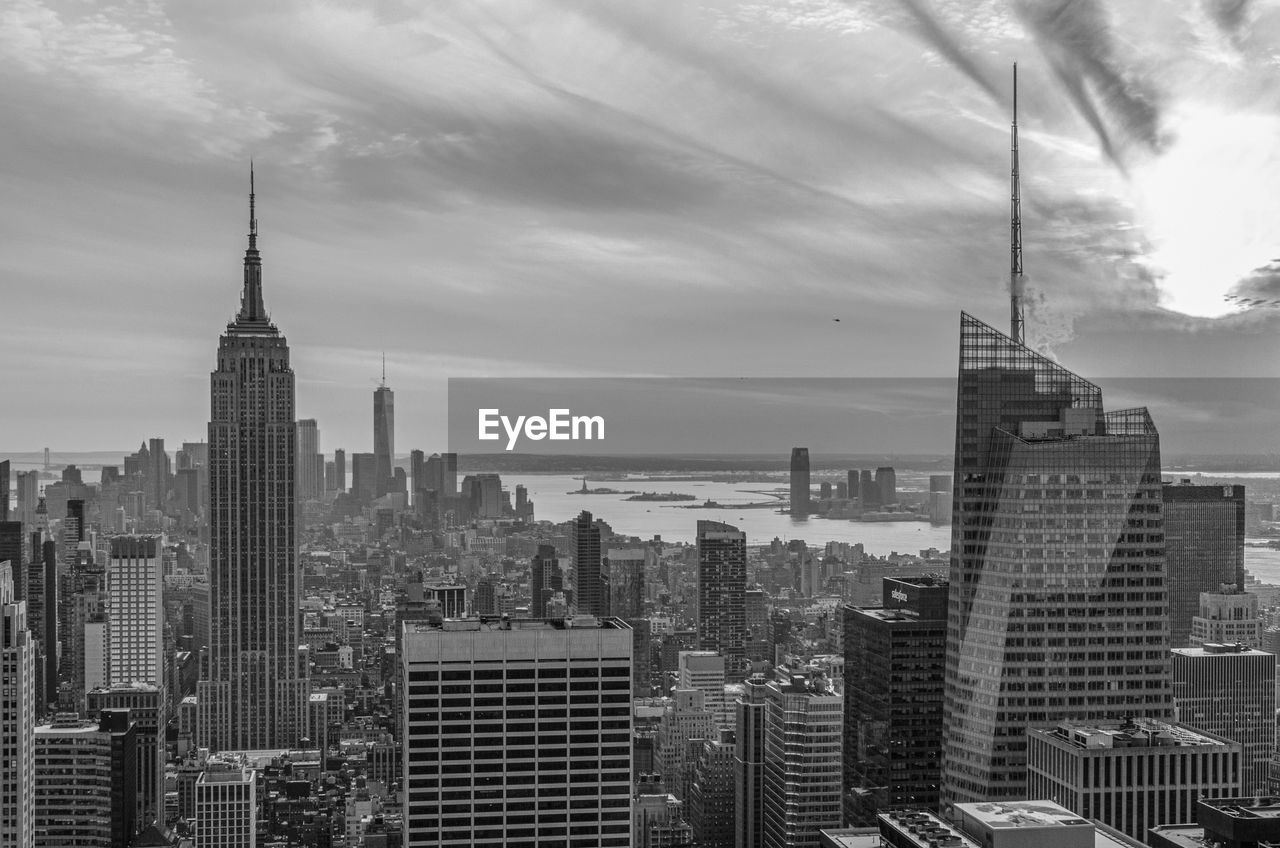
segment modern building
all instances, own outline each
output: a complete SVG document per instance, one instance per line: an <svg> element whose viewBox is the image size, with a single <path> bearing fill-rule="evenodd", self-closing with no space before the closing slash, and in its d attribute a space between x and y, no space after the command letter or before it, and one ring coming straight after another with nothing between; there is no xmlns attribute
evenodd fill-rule
<svg viewBox="0 0 1280 848"><path fill-rule="evenodd" d="M1241 485L1191 485L1188 479L1176 484L1165 484L1162 489L1171 627L1171 647L1188 647L1193 618L1198 614L1200 594L1204 592L1219 592L1224 584L1234 586L1237 591L1244 589L1245 487Z"/></svg>
<svg viewBox="0 0 1280 848"><path fill-rule="evenodd" d="M169 708L164 687L145 683L116 685L88 690L86 697L88 715L92 718L101 716L105 710L126 711L135 726L137 750L136 816L140 826L145 826L153 822L164 823L166 735Z"/></svg>
<svg viewBox="0 0 1280 848"><path fill-rule="evenodd" d="M1197 801L1195 819L1188 817L1182 822L1158 826L1151 830L1146 841L1152 848L1201 848L1212 845L1228 848L1249 848L1280 843L1280 800L1274 796L1251 796L1220 798L1204 798Z"/></svg>
<svg viewBox="0 0 1280 848"><path fill-rule="evenodd" d="M735 740L734 763L735 820L734 840L736 848L760 848L763 844L763 802L767 680L762 676L756 675L743 682L743 693L735 703Z"/></svg>
<svg viewBox="0 0 1280 848"><path fill-rule="evenodd" d="M458 491L457 468L457 453L445 453L432 455L426 459L425 488L436 491L442 498L455 495Z"/></svg>
<svg viewBox="0 0 1280 848"><path fill-rule="evenodd" d="M601 616L608 614L608 599L607 582L602 575L602 531L601 522L593 519L591 512L584 511L570 524L575 573L575 595L578 614Z"/></svg>
<svg viewBox="0 0 1280 848"><path fill-rule="evenodd" d="M790 514L795 517L801 517L809 515L812 510L810 495L810 488L811 482L809 453L808 448L800 447L792 448L790 463Z"/></svg>
<svg viewBox="0 0 1280 848"><path fill-rule="evenodd" d="M334 451L335 483L335 490L339 492L347 492L347 473L346 450L338 448Z"/></svg>
<svg viewBox="0 0 1280 848"><path fill-rule="evenodd" d="M1169 639L1158 432L1145 409L1104 412L1100 388L966 314L961 321L948 638L944 709L943 803L1026 798L1026 728L1051 727L1064 720L1100 722L1136 714L1158 719L1172 718L1168 647Z"/></svg>
<svg viewBox="0 0 1280 848"><path fill-rule="evenodd" d="M359 503L368 505L377 497L377 459L374 453L356 453L351 455L352 474L351 491L356 497Z"/></svg>
<svg viewBox="0 0 1280 848"><path fill-rule="evenodd" d="M763 789L763 847L768 848L804 848L818 845L821 829L841 826L841 755L843 708L842 698L825 678L813 679L793 674L787 681L774 681L766 684L764 784Z"/></svg>
<svg viewBox="0 0 1280 848"><path fill-rule="evenodd" d="M1189 821L1194 814L1196 800L1201 797L1231 797L1239 794L1241 746L1222 737L1159 721L1136 718L1104 725L1064 723L1051 730L1037 729L1028 730L1028 790L1031 797L1050 799L1082 817L1100 822L1138 840L1144 840L1150 828L1161 823Z"/></svg>
<svg viewBox="0 0 1280 848"><path fill-rule="evenodd" d="M843 798L845 821L854 826L873 826L880 811L905 808L937 809L940 797L944 678L946 651L948 582L927 577L883 578L883 605L875 608L843 607L843 622L845 699L844 703Z"/></svg>
<svg viewBox="0 0 1280 848"><path fill-rule="evenodd" d="M107 658L107 684L142 684L160 687L164 682L164 653L162 584L163 580L162 540L154 536L118 536L110 538L110 556L106 572Z"/></svg>
<svg viewBox="0 0 1280 848"><path fill-rule="evenodd" d="M194 782L194 848L256 848L258 808L260 802L256 790L256 771L234 761L209 760Z"/></svg>
<svg viewBox="0 0 1280 848"><path fill-rule="evenodd" d="M58 714L51 723L34 727L33 819L35 848L63 848L70 846L105 848L128 844L137 830L136 808L136 736L127 711L106 711L97 719L81 719L73 714Z"/></svg>
<svg viewBox="0 0 1280 848"><path fill-rule="evenodd" d="M697 523L696 537L698 562L696 619L699 649L723 656L723 667L731 682L745 678L747 664L746 655L746 534L729 524L702 520Z"/></svg>
<svg viewBox="0 0 1280 848"><path fill-rule="evenodd" d="M317 422L313 419L303 419L296 422L296 441L297 451L295 466L297 475L296 494L299 501L319 499L324 489L324 460L320 450L320 440Z"/></svg>
<svg viewBox="0 0 1280 848"><path fill-rule="evenodd" d="M446 620L440 624L405 621L402 639L404 846L503 846L515 844L561 848L599 848L631 845L631 632L618 620L580 616L566 620L510 619Z"/></svg>
<svg viewBox="0 0 1280 848"><path fill-rule="evenodd" d="M1241 744L1240 789L1241 794L1267 792L1270 763L1276 740L1276 655L1240 645L1207 644L1199 648L1177 648L1172 651L1173 694L1179 723Z"/></svg>
<svg viewBox="0 0 1280 848"><path fill-rule="evenodd" d="M26 624L26 601L16 598L13 578L14 568L22 566L20 558L16 564L0 560L0 684L0 754L0 845L33 848L34 842L33 796L34 774L34 739L36 692L36 653L34 640Z"/></svg>
<svg viewBox="0 0 1280 848"><path fill-rule="evenodd" d="M712 651L680 651L678 655L676 687L682 689L696 689L703 692L703 705L714 714L719 727L733 729L734 707L727 702L725 689L727 664L724 657Z"/></svg>
<svg viewBox="0 0 1280 848"><path fill-rule="evenodd" d="M373 411L374 431L373 437L375 462L374 475L374 497L380 497L388 492L394 471L394 396L392 390L386 386L384 372L383 383L375 390Z"/></svg>
<svg viewBox="0 0 1280 848"><path fill-rule="evenodd" d="M898 500L896 481L896 473L894 467L878 467L875 472L875 483L879 493L880 505L886 505L896 504Z"/></svg>
<svg viewBox="0 0 1280 848"><path fill-rule="evenodd" d="M208 431L210 466L210 640L207 678L198 684L198 745L212 750L285 748L306 735L306 708L309 685L297 651L301 640L295 494L295 385L287 341L268 316L264 305L253 193L251 187L249 245L245 255L243 290L239 312L220 339L216 369L211 376L211 416Z"/></svg>
<svg viewBox="0 0 1280 848"><path fill-rule="evenodd" d="M729 730L721 730L717 738L704 740L694 761L693 776L687 810L695 842L700 848L735 848L734 769L734 733Z"/></svg>
<svg viewBox="0 0 1280 848"><path fill-rule="evenodd" d="M864 510L873 509L881 505L881 491L875 480L873 471L869 469L863 469L860 473L860 505Z"/></svg>
<svg viewBox="0 0 1280 848"><path fill-rule="evenodd" d="M626 620L640 618L643 612L644 600L646 552L644 548L610 548L605 554L603 566L608 575L610 594L610 614Z"/></svg>
<svg viewBox="0 0 1280 848"><path fill-rule="evenodd" d="M1262 623L1259 617L1259 597L1252 593L1235 589L1231 591L1201 592L1198 613L1192 620L1189 647L1201 647L1207 644L1240 644L1254 648L1262 647Z"/></svg>
<svg viewBox="0 0 1280 848"><path fill-rule="evenodd" d="M718 738L719 726L715 712L706 703L704 690L677 686L671 690L669 699L665 701L655 736L655 768L662 777L665 790L683 801L688 801L692 782L696 751L691 745L697 740Z"/></svg>
<svg viewBox="0 0 1280 848"><path fill-rule="evenodd" d="M531 617L536 619L547 617L547 602L558 593L563 591L563 577L554 546L547 544L539 544L536 553L531 559L531 600L530 605Z"/></svg>

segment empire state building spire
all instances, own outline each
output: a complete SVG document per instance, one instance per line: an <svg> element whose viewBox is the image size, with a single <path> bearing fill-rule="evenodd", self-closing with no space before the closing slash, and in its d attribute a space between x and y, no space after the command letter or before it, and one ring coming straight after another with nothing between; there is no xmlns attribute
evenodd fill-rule
<svg viewBox="0 0 1280 848"><path fill-rule="evenodd" d="M251 162L250 182L251 188L249 197L250 225L248 237L248 245L244 259L244 282L240 309L236 319L236 324L267 324L269 320L265 309L262 292L261 260L257 245L257 224L255 204L254 177L253 167Z"/></svg>

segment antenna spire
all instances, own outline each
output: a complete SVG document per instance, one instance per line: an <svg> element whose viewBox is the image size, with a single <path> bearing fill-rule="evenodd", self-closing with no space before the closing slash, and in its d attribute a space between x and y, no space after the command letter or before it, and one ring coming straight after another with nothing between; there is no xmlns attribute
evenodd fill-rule
<svg viewBox="0 0 1280 848"><path fill-rule="evenodd" d="M257 228L254 167L251 157L250 180L250 197L249 195L250 219L249 244L250 249L256 249Z"/></svg>
<svg viewBox="0 0 1280 848"><path fill-rule="evenodd" d="M1017 66L1015 61L1013 65L1013 118L1011 128L1011 196L1010 219L1010 298L1011 338L1019 345L1025 345L1025 322L1023 302L1024 291L1019 162L1017 118Z"/></svg>
<svg viewBox="0 0 1280 848"><path fill-rule="evenodd" d="M382 353L382 365L381 384L382 388L386 386L386 371L385 350Z"/></svg>
<svg viewBox="0 0 1280 848"><path fill-rule="evenodd" d="M251 159L249 207L250 227L248 237L248 248L245 253L244 262L244 282L240 308L237 318L237 323L265 324L268 320L263 299L261 276L261 260L257 245L257 230L255 184L253 163Z"/></svg>

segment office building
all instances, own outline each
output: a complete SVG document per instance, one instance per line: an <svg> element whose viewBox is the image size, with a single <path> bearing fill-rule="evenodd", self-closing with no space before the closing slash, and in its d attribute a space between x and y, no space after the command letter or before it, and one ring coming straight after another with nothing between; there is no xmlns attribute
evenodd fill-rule
<svg viewBox="0 0 1280 848"><path fill-rule="evenodd" d="M953 819L945 821L931 812L917 809L893 811L879 815L879 835L885 848L1030 848L1144 848L1142 843L1104 826L1100 826L1049 800L1033 800L956 805Z"/></svg>
<svg viewBox="0 0 1280 848"><path fill-rule="evenodd" d="M409 476L409 488L413 504L418 506L419 491L426 488L426 465L424 452L418 449L413 449L410 453Z"/></svg>
<svg viewBox="0 0 1280 848"><path fill-rule="evenodd" d="M14 568L22 563L0 562L0 683L0 764L0 845L33 848L34 842L33 796L34 772L34 729L36 721L36 654L34 641L26 622L26 601L16 598L13 578Z"/></svg>
<svg viewBox="0 0 1280 848"><path fill-rule="evenodd" d="M887 809L905 808L938 809L943 733L943 687L946 653L948 583L928 577L883 578L883 602L879 608L843 607L845 699L843 765L843 800L845 821L852 825L873 826L879 813Z"/></svg>
<svg viewBox="0 0 1280 848"><path fill-rule="evenodd" d="M210 466L210 640L207 678L198 684L198 745L212 750L286 748L306 734L306 702L309 686L297 653L301 640L295 494L295 380L286 339L268 317L264 304L253 195L251 190L249 246L245 253L243 290L239 312L220 339L216 369L211 376L211 416L208 431Z"/></svg>
<svg viewBox="0 0 1280 848"><path fill-rule="evenodd" d="M16 472L16 519L25 526L33 526L36 520L36 512L39 501L39 477L38 472L33 470L28 472Z"/></svg>
<svg viewBox="0 0 1280 848"><path fill-rule="evenodd" d="M2 460L0 463L0 523L6 522L10 521L11 465L9 460Z"/></svg>
<svg viewBox="0 0 1280 848"><path fill-rule="evenodd" d="M1231 591L1205 592L1200 593L1198 614L1192 619L1189 647L1201 647L1207 644L1242 644L1256 649L1262 647L1262 629L1259 617L1259 597L1255 594L1238 590Z"/></svg>
<svg viewBox="0 0 1280 848"><path fill-rule="evenodd" d="M373 420L374 424L374 450L375 464L374 497L380 497L388 492L394 471L394 396L392 390L386 386L384 370L383 383L374 392Z"/></svg>
<svg viewBox="0 0 1280 848"><path fill-rule="evenodd" d="M746 674L746 534L731 525L706 520L697 522L698 581L697 586L697 628L699 649L716 653L723 657L724 667L731 682L741 680Z"/></svg>
<svg viewBox="0 0 1280 848"><path fill-rule="evenodd" d="M703 740L694 762L693 776L687 808L695 842L700 848L735 848L734 837L735 818L734 801L734 733L730 730L721 730L717 738Z"/></svg>
<svg viewBox="0 0 1280 848"><path fill-rule="evenodd" d="M136 816L141 827L154 822L164 823L164 768L166 756L166 743L165 736L169 712L165 689L161 686L144 683L114 685L90 690L86 693L87 713L90 718L97 718L106 710L126 710L135 727L137 751Z"/></svg>
<svg viewBox="0 0 1280 848"><path fill-rule="evenodd" d="M584 511L570 524L575 573L575 596L578 614L602 616L608 613L607 581L602 574L602 522L594 520L590 512Z"/></svg>
<svg viewBox="0 0 1280 848"><path fill-rule="evenodd" d="M1064 720L1100 722L1135 714L1163 720L1172 717L1158 432L1145 409L1104 413L1100 389L972 317L962 315L947 660L944 709L943 803L1026 798L1026 728L1051 727Z"/></svg>
<svg viewBox="0 0 1280 848"><path fill-rule="evenodd" d="M1245 486L1195 485L1183 480L1180 484L1163 486L1162 493L1171 625L1171 646L1188 647L1193 618L1198 614L1201 592L1221 592L1224 585L1233 586L1238 592L1244 588Z"/></svg>
<svg viewBox="0 0 1280 848"><path fill-rule="evenodd" d="M489 619L404 623L401 663L404 725L402 779L405 793L404 847L532 845L560 848L599 848L630 845L631 715L631 633L619 620L580 616L569 620Z"/></svg>
<svg viewBox="0 0 1280 848"><path fill-rule="evenodd" d="M547 617L547 602L558 593L563 592L563 580L561 570L554 546L547 544L539 544L536 553L531 559L531 601L530 605L531 617L537 619Z"/></svg>
<svg viewBox="0 0 1280 848"><path fill-rule="evenodd" d="M162 541L155 536L118 536L110 539L110 555L106 575L106 617L108 622L107 677L109 683L128 684L138 683L159 686L164 682L163 660L164 656L162 584L163 580Z"/></svg>
<svg viewBox="0 0 1280 848"><path fill-rule="evenodd" d="M644 548L631 548L629 549L609 549L605 556L603 567L607 574L610 593L610 614L628 621L642 616L644 603L645 571L646 553Z"/></svg>
<svg viewBox="0 0 1280 848"><path fill-rule="evenodd" d="M896 483L896 473L894 467L878 467L875 472L875 483L879 493L879 501L881 505L889 505L898 503Z"/></svg>
<svg viewBox="0 0 1280 848"><path fill-rule="evenodd" d="M11 565L11 573L13 596L14 600L26 600L27 570L24 555L24 542L23 525L17 521L0 521L0 564L7 562Z"/></svg>
<svg viewBox="0 0 1280 848"><path fill-rule="evenodd" d="M1195 817L1187 817L1175 823L1153 827L1145 841L1152 848L1201 848L1212 845L1224 848L1249 848L1280 843L1280 800L1274 796L1247 796L1227 798L1202 798L1197 801Z"/></svg>
<svg viewBox="0 0 1280 848"><path fill-rule="evenodd" d="M376 472L377 464L376 455L372 453L356 453L351 455L352 475L351 490L360 504L370 504L377 496Z"/></svg>
<svg viewBox="0 0 1280 848"><path fill-rule="evenodd" d="M654 739L655 751L655 768L662 776L664 789L683 801L687 801L693 779L694 751L690 743L694 740L718 738L719 725L716 714L706 702L704 690L675 686L663 706L663 714L659 720Z"/></svg>
<svg viewBox="0 0 1280 848"><path fill-rule="evenodd" d="M432 454L426 459L425 468L425 488L437 491L441 498L457 494L457 453Z"/></svg>
<svg viewBox="0 0 1280 848"><path fill-rule="evenodd" d="M194 848L256 848L256 829L259 801L256 791L256 771L234 760L221 761L210 760L194 782Z"/></svg>
<svg viewBox="0 0 1280 848"><path fill-rule="evenodd" d="M296 439L297 451L295 466L297 475L296 494L299 501L319 499L323 491L324 477L324 461L321 453L318 427L315 419L303 419L296 422Z"/></svg>
<svg viewBox="0 0 1280 848"><path fill-rule="evenodd" d="M735 820L734 839L736 848L761 848L763 841L764 772L767 680L757 674L742 683L743 693L735 703L734 789L735 797Z"/></svg>
<svg viewBox="0 0 1280 848"><path fill-rule="evenodd" d="M766 684L764 781L763 792L763 844L765 848L801 848L818 845L821 829L841 826L841 757L843 709L842 698L824 677L815 679L794 675L785 681L774 681Z"/></svg>
<svg viewBox="0 0 1280 848"><path fill-rule="evenodd" d="M734 707L728 703L725 690L726 676L726 662L724 657L712 651L679 651L678 658L676 687L682 689L695 689L703 692L703 705L714 714L718 726L733 729Z"/></svg>
<svg viewBox="0 0 1280 848"><path fill-rule="evenodd" d="M1173 692L1179 723L1241 744L1240 793L1266 793L1269 766L1276 741L1276 655L1239 645L1207 644L1199 648L1179 648L1172 651Z"/></svg>
<svg viewBox="0 0 1280 848"><path fill-rule="evenodd" d="M791 451L790 470L790 514L794 517L803 517L809 515L812 510L810 496L810 461L808 448L796 447Z"/></svg>
<svg viewBox="0 0 1280 848"><path fill-rule="evenodd" d="M334 453L335 483L335 490L338 492L347 492L347 472L346 451L343 449L335 449Z"/></svg>
<svg viewBox="0 0 1280 848"><path fill-rule="evenodd" d="M846 487L846 496L851 499L857 499L861 497L860 474L860 470L857 469L847 470Z"/></svg>
<svg viewBox="0 0 1280 848"><path fill-rule="evenodd" d="M863 469L860 476L860 505L864 511L881 506L881 491L875 480L873 470Z"/></svg>
<svg viewBox="0 0 1280 848"><path fill-rule="evenodd" d="M33 796L34 842L36 848L64 848L68 846L90 846L104 848L127 845L137 831L136 804L136 741L134 728L127 711L106 711L97 719L81 719L73 714L58 714L50 724L37 726L34 730L34 759Z"/></svg>
<svg viewBox="0 0 1280 848"><path fill-rule="evenodd" d="M1096 820L1135 839L1144 840L1149 829L1160 823L1190 821L1197 798L1231 796L1239 793L1241 746L1218 736L1159 721L1134 718L1104 725L1067 723L1050 730L1030 729L1028 750L1029 794L1035 798L1049 798L1086 819Z"/></svg>
<svg viewBox="0 0 1280 848"><path fill-rule="evenodd" d="M681 848L694 845L692 828L684 816L684 802L669 794L638 794L634 803L632 848Z"/></svg>

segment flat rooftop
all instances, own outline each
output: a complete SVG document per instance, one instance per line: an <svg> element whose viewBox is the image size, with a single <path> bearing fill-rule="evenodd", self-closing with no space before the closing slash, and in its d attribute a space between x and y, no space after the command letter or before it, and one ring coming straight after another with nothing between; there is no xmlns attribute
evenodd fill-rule
<svg viewBox="0 0 1280 848"><path fill-rule="evenodd" d="M979 848L978 843L963 834L961 830L930 812L922 810L894 810L876 815L881 831L887 828L900 834L923 848L932 848L931 843L935 843L940 848Z"/></svg>
<svg viewBox="0 0 1280 848"><path fill-rule="evenodd" d="M881 840L878 828L835 828L819 830L819 848L880 848Z"/></svg>
<svg viewBox="0 0 1280 848"><path fill-rule="evenodd" d="M599 618L588 615L579 615L568 618L508 618L484 616L476 618L446 619L438 623L414 620L403 622L408 633L446 632L517 631L588 629L607 629L614 630L631 629L619 618Z"/></svg>
<svg viewBox="0 0 1280 848"><path fill-rule="evenodd" d="M1033 730L1029 733L1051 737L1083 750L1143 748L1148 747L1193 747L1198 746L1217 747L1226 744L1223 740L1183 726L1148 718L1132 718L1125 722L1118 722L1093 724L1065 722L1052 729Z"/></svg>
<svg viewBox="0 0 1280 848"><path fill-rule="evenodd" d="M1280 797L1272 796L1247 796L1236 798L1201 798L1198 802L1230 817L1247 820L1266 819L1280 819Z"/></svg>
<svg viewBox="0 0 1280 848"><path fill-rule="evenodd" d="M966 803L954 805L957 810L966 814L976 821L993 828L1047 828L1072 827L1085 825L1093 828L1093 823L1050 800Z"/></svg>
<svg viewBox="0 0 1280 848"><path fill-rule="evenodd" d="M1240 644L1231 644L1206 643L1200 647L1175 648L1171 649L1172 654L1189 657L1224 656L1275 656L1264 651L1256 649Z"/></svg>

